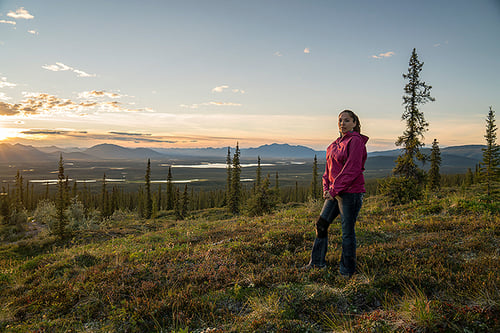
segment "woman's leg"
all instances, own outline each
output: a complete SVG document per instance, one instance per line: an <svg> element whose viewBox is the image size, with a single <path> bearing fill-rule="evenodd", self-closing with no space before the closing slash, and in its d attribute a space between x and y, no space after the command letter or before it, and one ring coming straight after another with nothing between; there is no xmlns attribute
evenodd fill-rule
<svg viewBox="0 0 500 333"><path fill-rule="evenodd" d="M325 200L322 210L318 219L316 223L316 237L311 254L311 258L308 267L322 267L326 266L326 261L325 259L327 250L328 242L328 228L331 223L335 217L339 215L339 208L338 204L336 200Z"/></svg>
<svg viewBox="0 0 500 333"><path fill-rule="evenodd" d="M342 251L339 270L342 275L350 276L355 273L356 267L356 245L355 224L357 217L362 205L363 193L342 193L338 198L340 210L342 227Z"/></svg>

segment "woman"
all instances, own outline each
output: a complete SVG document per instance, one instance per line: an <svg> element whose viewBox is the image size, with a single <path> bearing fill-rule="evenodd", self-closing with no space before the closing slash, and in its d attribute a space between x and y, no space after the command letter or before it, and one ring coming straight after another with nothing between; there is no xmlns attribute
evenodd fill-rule
<svg viewBox="0 0 500 333"><path fill-rule="evenodd" d="M360 134L360 121L356 114L349 110L344 110L339 114L338 125L340 136L327 148L325 172L323 176L323 196L325 201L316 225L316 236L311 255L311 260L306 267L311 268L315 267L322 268L326 266L325 256L327 251L328 235L328 227L340 213L342 229L342 251L339 270L340 274L346 277L352 276L356 269L356 250L355 223L362 204L363 196L365 192L363 171L365 162L367 157L366 144L368 137Z"/></svg>

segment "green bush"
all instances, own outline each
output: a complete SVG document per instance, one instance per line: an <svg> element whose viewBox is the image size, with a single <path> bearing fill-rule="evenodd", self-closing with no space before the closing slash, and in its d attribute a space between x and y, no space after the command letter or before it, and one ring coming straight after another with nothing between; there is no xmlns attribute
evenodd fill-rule
<svg viewBox="0 0 500 333"><path fill-rule="evenodd" d="M72 198L70 204L66 209L64 213L69 223L69 227L74 230L83 229L86 221L85 210L83 204L75 198Z"/></svg>
<svg viewBox="0 0 500 333"><path fill-rule="evenodd" d="M254 194L247 200L246 207L247 214L250 216L259 216L265 214L271 213L275 209L277 204L276 195L275 191L269 187L269 177L266 177L263 182L256 190Z"/></svg>
<svg viewBox="0 0 500 333"><path fill-rule="evenodd" d="M391 205L405 204L415 200L420 200L423 196L423 186L416 181L416 180L403 177L390 177L381 181L379 185L379 193L387 197Z"/></svg>
<svg viewBox="0 0 500 333"><path fill-rule="evenodd" d="M36 209L34 213L34 221L44 224L48 226L50 232L54 232L53 231L56 225L57 219L56 213L56 208L55 204L51 201L47 200L41 200L38 204Z"/></svg>

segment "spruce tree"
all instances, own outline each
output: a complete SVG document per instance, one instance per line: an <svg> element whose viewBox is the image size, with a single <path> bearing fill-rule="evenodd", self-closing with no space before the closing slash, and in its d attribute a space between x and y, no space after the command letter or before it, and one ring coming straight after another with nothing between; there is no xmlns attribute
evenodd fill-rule
<svg viewBox="0 0 500 333"><path fill-rule="evenodd" d="M100 205L101 213L101 218L104 219L108 218L111 214L109 212L109 205L110 207L109 199L109 195L106 186L107 185L106 180L106 174L104 173L103 175L101 191L101 201Z"/></svg>
<svg viewBox="0 0 500 333"><path fill-rule="evenodd" d="M420 79L420 73L424 64L418 60L418 56L414 48L409 61L408 73L403 74L403 78L408 81L404 88L403 103L405 110L402 116L402 120L406 121L406 129L396 142L396 146L403 146L402 153L396 161L396 166L393 173L409 179L414 179L420 182L423 178L423 172L416 166L415 159L425 162L425 158L420 149L424 144L421 140L428 128L428 124L425 120L424 115L419 109L420 105L436 99L429 95L432 87Z"/></svg>
<svg viewBox="0 0 500 333"><path fill-rule="evenodd" d="M18 169L15 178L15 203L14 201L15 210L18 212L22 210L24 206L24 189L23 178L19 171Z"/></svg>
<svg viewBox="0 0 500 333"><path fill-rule="evenodd" d="M258 156L258 160L256 172L256 176L255 189L258 189L260 187L261 181L261 161L260 156Z"/></svg>
<svg viewBox="0 0 500 333"><path fill-rule="evenodd" d="M115 184L112 189L110 202L109 209L109 216L113 215L114 212L119 209L119 193L118 188Z"/></svg>
<svg viewBox="0 0 500 333"><path fill-rule="evenodd" d="M402 120L406 121L406 129L394 144L402 147L401 155L397 158L395 167L393 171L394 176L388 178L380 183L379 191L388 197L391 204L399 204L406 203L421 197L425 178L425 173L416 165L416 160L424 162L428 159L420 149L425 145L421 140L428 128L428 124L425 120L424 115L419 109L421 104L436 100L430 96L430 91L432 87L420 79L420 74L424 63L418 60L418 56L414 48L409 61L408 73L403 74L403 78L408 81L404 88L403 103L405 110L402 116Z"/></svg>
<svg viewBox="0 0 500 333"><path fill-rule="evenodd" d="M24 205L26 209L31 210L31 206L30 195L29 181L27 179L26 184L26 190L24 196L24 200L23 198Z"/></svg>
<svg viewBox="0 0 500 333"><path fill-rule="evenodd" d="M240 210L241 192L241 187L240 178L241 174L240 155L239 145L238 142L233 157L232 165L231 184L230 198L229 205L230 211L234 214L239 214Z"/></svg>
<svg viewBox="0 0 500 333"><path fill-rule="evenodd" d="M319 179L318 172L318 166L317 155L315 154L313 162L313 170L311 186L311 197L314 199L319 199L321 191L320 192L320 187L318 183L318 177Z"/></svg>
<svg viewBox="0 0 500 333"><path fill-rule="evenodd" d="M436 190L440 188L440 183L441 179L440 172L441 159L441 155L438 142L435 138L432 145L430 160L430 168L428 174L428 185L431 190Z"/></svg>
<svg viewBox="0 0 500 333"><path fill-rule="evenodd" d="M157 211L161 211L163 208L163 201L162 192L162 188L161 184L159 184L158 189L157 199L157 203L156 208L157 206Z"/></svg>
<svg viewBox="0 0 500 333"><path fill-rule="evenodd" d="M147 219L151 218L152 214L152 205L151 184L151 166L150 159L148 159L147 166L147 168L145 178L145 191L146 189L145 208L144 217Z"/></svg>
<svg viewBox="0 0 500 333"><path fill-rule="evenodd" d="M77 184L76 179L73 184L72 191L72 196L73 198L77 197L78 193Z"/></svg>
<svg viewBox="0 0 500 333"><path fill-rule="evenodd" d="M5 222L10 214L10 202L8 194L6 191L5 187L2 186L2 191L0 194L0 215L3 219Z"/></svg>
<svg viewBox="0 0 500 333"><path fill-rule="evenodd" d="M167 198L167 202L166 209L168 210L172 210L174 209L175 199L175 194L172 182L173 177L172 175L171 166L169 166L169 168L167 178L167 188L166 192Z"/></svg>
<svg viewBox="0 0 500 333"><path fill-rule="evenodd" d="M174 194L175 192L174 207L174 212L177 220L181 220L183 219L182 210L182 204L180 194L180 192L178 188L176 188Z"/></svg>
<svg viewBox="0 0 500 333"><path fill-rule="evenodd" d="M500 174L500 146L496 142L496 132L497 128L495 124L495 113L491 106L490 106L487 118L486 119L486 133L484 136L486 140L486 147L482 149L483 153L483 162L480 168L480 176L482 181L486 188L487 194L490 197L493 193L493 183L498 181Z"/></svg>
<svg viewBox="0 0 500 333"><path fill-rule="evenodd" d="M67 206L67 197L65 180L64 169L64 164L62 154L60 156L58 171L58 188L56 202L56 217L55 234L61 238L63 238L66 234L66 229L68 222L64 213Z"/></svg>
<svg viewBox="0 0 500 333"><path fill-rule="evenodd" d="M141 186L138 191L137 198L137 208L138 216L143 217L144 217L145 213L145 207L144 192L142 186Z"/></svg>
<svg viewBox="0 0 500 333"><path fill-rule="evenodd" d="M468 168L466 173L465 182L466 185L472 185L474 182L474 176L472 172L471 168Z"/></svg>
<svg viewBox="0 0 500 333"><path fill-rule="evenodd" d="M248 200L247 203L247 207L248 215L252 216L256 216L261 215L272 212L272 211L276 206L276 196L274 195L274 191L270 189L270 178L269 173L257 188L256 190Z"/></svg>
<svg viewBox="0 0 500 333"><path fill-rule="evenodd" d="M186 218L188 210L189 210L189 203L188 188L186 183L182 196L181 203L181 209L180 214L181 212L182 219Z"/></svg>
<svg viewBox="0 0 500 333"><path fill-rule="evenodd" d="M279 185L279 175L278 171L276 171L275 176L275 185L273 190L274 190L275 195L275 199L276 203L280 203L281 201L281 193Z"/></svg>
<svg viewBox="0 0 500 333"><path fill-rule="evenodd" d="M225 205L229 206L230 199L232 186L232 180L231 182L232 176L232 161L230 147L228 147L226 161L226 167L227 177L226 184L225 201Z"/></svg>

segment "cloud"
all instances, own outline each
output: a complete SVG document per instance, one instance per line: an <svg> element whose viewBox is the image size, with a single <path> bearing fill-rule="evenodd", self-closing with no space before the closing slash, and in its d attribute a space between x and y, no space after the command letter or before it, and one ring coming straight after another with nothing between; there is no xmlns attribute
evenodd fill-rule
<svg viewBox="0 0 500 333"><path fill-rule="evenodd" d="M11 97L8 97L4 92L0 92L0 101L7 101L11 99Z"/></svg>
<svg viewBox="0 0 500 333"><path fill-rule="evenodd" d="M147 133L135 133L125 132L111 131L108 133L116 135L133 136L151 136L151 134Z"/></svg>
<svg viewBox="0 0 500 333"><path fill-rule="evenodd" d="M15 21L1 20L0 19L0 23L15 25L16 25L16 22Z"/></svg>
<svg viewBox="0 0 500 333"><path fill-rule="evenodd" d="M220 93L226 90L230 89L231 88L227 85L221 85L223 86L218 86L212 89L212 92L215 92ZM234 88L230 90L235 93L239 93L243 94L246 92L243 90Z"/></svg>
<svg viewBox="0 0 500 333"><path fill-rule="evenodd" d="M10 116L18 114L20 112L18 109L17 105L3 102L0 102L0 115L5 116Z"/></svg>
<svg viewBox="0 0 500 333"><path fill-rule="evenodd" d="M437 43L432 46L434 47L439 47L443 45L442 43ZM448 43L448 41L445 41L444 44L447 45Z"/></svg>
<svg viewBox="0 0 500 333"><path fill-rule="evenodd" d="M85 72L66 65L62 63L58 62L57 61L55 65L45 65L41 67L43 68L52 71L56 72L63 71L71 71L77 74L78 77L96 77L96 74L89 74Z"/></svg>
<svg viewBox="0 0 500 333"><path fill-rule="evenodd" d="M229 102L223 102L209 101L211 102L206 102L198 104L190 104L192 105L181 104L180 107L184 108L193 109L197 109L201 106L242 106L242 104Z"/></svg>
<svg viewBox="0 0 500 333"><path fill-rule="evenodd" d="M88 91L80 93L78 95L79 98L86 98L101 97L116 98L120 98L123 96L116 93L107 92L103 91L98 91L94 90L92 91Z"/></svg>
<svg viewBox="0 0 500 333"><path fill-rule="evenodd" d="M228 102L210 102L206 103L203 103L208 105L225 106L240 106L243 104Z"/></svg>
<svg viewBox="0 0 500 333"><path fill-rule="evenodd" d="M15 12L11 11L6 15L15 19L32 19L35 17L29 13L24 7L19 7Z"/></svg>
<svg viewBox="0 0 500 333"><path fill-rule="evenodd" d="M58 130L38 129L31 129L29 130L23 131L20 133L27 135L58 135L81 136L88 133L87 131L78 131Z"/></svg>
<svg viewBox="0 0 500 333"><path fill-rule="evenodd" d="M40 34L35 30L28 30L28 33L35 35L36 35Z"/></svg>
<svg viewBox="0 0 500 333"><path fill-rule="evenodd" d="M276 51L273 55L279 57L283 56L283 55L280 51Z"/></svg>
<svg viewBox="0 0 500 333"><path fill-rule="evenodd" d="M151 112L151 109L130 109L122 106L122 104L116 101L86 101L76 102L69 99L64 99L45 93L33 93L23 92L24 100L18 103L13 104L4 102L0 102L0 115L5 115L9 116L18 115L32 115L44 113L72 112L77 112L81 115L87 112L136 112L143 111Z"/></svg>
<svg viewBox="0 0 500 333"><path fill-rule="evenodd" d="M229 88L229 86L225 85L221 86L218 86L212 89L212 92L223 92L224 90Z"/></svg>
<svg viewBox="0 0 500 333"><path fill-rule="evenodd" d="M15 87L16 85L16 84L8 82L7 83L7 78L5 77L0 77L0 88L9 87Z"/></svg>
<svg viewBox="0 0 500 333"><path fill-rule="evenodd" d="M46 138L48 137L52 137L60 140L64 138L70 139L84 139L86 142L95 140L108 142L113 141L126 141L140 143L138 142L157 143L177 143L177 140L172 140L172 138L163 136L153 136L150 134L132 133L111 131L106 133L94 133L84 130L80 131L61 129L30 129L21 132L21 134L28 136L41 136Z"/></svg>
<svg viewBox="0 0 500 333"><path fill-rule="evenodd" d="M379 59L385 58L392 57L395 53L391 51L385 53L381 53L378 55L372 55L372 58Z"/></svg>
<svg viewBox="0 0 500 333"><path fill-rule="evenodd" d="M310 53L310 49L306 47L303 52L307 54L309 54Z"/></svg>

